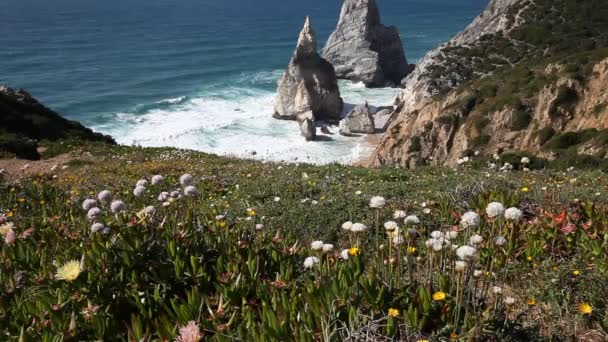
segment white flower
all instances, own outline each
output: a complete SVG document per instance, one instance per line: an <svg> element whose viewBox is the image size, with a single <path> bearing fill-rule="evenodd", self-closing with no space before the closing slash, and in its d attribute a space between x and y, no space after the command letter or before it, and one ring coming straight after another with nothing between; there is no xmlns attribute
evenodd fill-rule
<svg viewBox="0 0 608 342"><path fill-rule="evenodd" d="M396 235L398 236L393 236L392 241L393 245L398 246L404 243L405 241L404 237L400 235Z"/></svg>
<svg viewBox="0 0 608 342"><path fill-rule="evenodd" d="M494 243L498 246L502 246L506 244L507 242L506 238L502 236L496 236L494 239Z"/></svg>
<svg viewBox="0 0 608 342"><path fill-rule="evenodd" d="M508 208L505 212L504 215L507 220L516 221L516 222L521 220L523 217L523 212L519 209L514 207L510 207L512 208Z"/></svg>
<svg viewBox="0 0 608 342"><path fill-rule="evenodd" d="M375 208L378 209L383 208L386 204L386 199L380 196L375 196L370 199L369 205L371 208Z"/></svg>
<svg viewBox="0 0 608 342"><path fill-rule="evenodd" d="M324 243L323 241L317 240L318 241L313 241L310 246L312 250L322 250Z"/></svg>
<svg viewBox="0 0 608 342"><path fill-rule="evenodd" d="M361 195L362 193L363 192L359 190L354 193L357 195Z"/></svg>
<svg viewBox="0 0 608 342"><path fill-rule="evenodd" d="M431 209L429 208L424 208L423 211L423 213L427 215L431 213Z"/></svg>
<svg viewBox="0 0 608 342"><path fill-rule="evenodd" d="M256 224L255 226L256 230L258 230L259 231L264 229L264 225L262 224Z"/></svg>
<svg viewBox="0 0 608 342"><path fill-rule="evenodd" d="M456 239L458 236L458 232L456 231L448 231L447 233L446 231L445 237L446 239L451 240Z"/></svg>
<svg viewBox="0 0 608 342"><path fill-rule="evenodd" d="M355 233L358 233L363 232L367 230L367 226L361 223L354 223L351 228L351 231Z"/></svg>
<svg viewBox="0 0 608 342"><path fill-rule="evenodd" d="M94 233L99 232L104 230L104 225L100 223L93 223L90 228L92 233Z"/></svg>
<svg viewBox="0 0 608 342"><path fill-rule="evenodd" d="M400 219L404 219L407 215L405 211L402 210L398 210L394 212L393 217L395 220Z"/></svg>
<svg viewBox="0 0 608 342"><path fill-rule="evenodd" d="M318 203L318 201L316 200L312 200L311 203L313 205L317 205Z"/></svg>
<svg viewBox="0 0 608 342"><path fill-rule="evenodd" d="M508 296L504 298L504 303L507 305L513 305L515 302L516 301L515 298Z"/></svg>
<svg viewBox="0 0 608 342"><path fill-rule="evenodd" d="M97 201L94 199L87 199L83 201L82 206L83 210L87 211L96 206L97 205Z"/></svg>
<svg viewBox="0 0 608 342"><path fill-rule="evenodd" d="M444 243L443 240L440 240L434 239L432 243L432 247L433 251L438 252L442 251L444 247Z"/></svg>
<svg viewBox="0 0 608 342"><path fill-rule="evenodd" d="M275 197L274 200L274 202L278 202L282 199L279 197Z"/></svg>
<svg viewBox="0 0 608 342"><path fill-rule="evenodd" d="M467 267L467 263L464 261L463 261L460 260L455 262L455 270L458 272L463 272Z"/></svg>
<svg viewBox="0 0 608 342"><path fill-rule="evenodd" d="M527 157L522 157L520 162L523 164L528 164L530 163L530 159Z"/></svg>
<svg viewBox="0 0 608 342"><path fill-rule="evenodd" d="M304 262L304 267L307 268L311 268L315 266L315 265L319 263L319 259L317 257L313 256L309 257L307 257Z"/></svg>
<svg viewBox="0 0 608 342"><path fill-rule="evenodd" d="M483 275L483 271L481 270L474 270L473 275L476 278L478 278L482 276Z"/></svg>
<svg viewBox="0 0 608 342"><path fill-rule="evenodd" d="M476 256L477 251L475 247L465 245L460 247L456 250L456 254L460 259L465 261L474 259Z"/></svg>
<svg viewBox="0 0 608 342"><path fill-rule="evenodd" d="M473 234L469 239L469 242L473 245L477 245L482 243L484 241L483 237L477 234Z"/></svg>
<svg viewBox="0 0 608 342"><path fill-rule="evenodd" d="M111 203L110 208L112 212L113 213L117 213L125 210L126 208L126 206L124 202L120 200L116 200Z"/></svg>
<svg viewBox="0 0 608 342"><path fill-rule="evenodd" d="M170 194L171 197L174 198L180 198L181 195L179 191L175 190L176 191L172 191Z"/></svg>
<svg viewBox="0 0 608 342"><path fill-rule="evenodd" d="M493 286L492 288L492 292L496 294L502 294L503 290L501 287L497 286Z"/></svg>
<svg viewBox="0 0 608 342"><path fill-rule="evenodd" d="M148 181L145 179L141 179L136 182L136 187L144 187L148 185Z"/></svg>
<svg viewBox="0 0 608 342"><path fill-rule="evenodd" d="M502 203L496 202L492 202L490 203L489 203L486 209L486 212L489 218L494 218L503 215L505 211L504 205Z"/></svg>
<svg viewBox="0 0 608 342"><path fill-rule="evenodd" d="M145 193L146 189L144 186L137 186L134 190L133 192L134 196L139 197L140 197Z"/></svg>
<svg viewBox="0 0 608 342"><path fill-rule="evenodd" d="M398 225L396 222L392 221L388 221L384 223L384 227L387 232L391 232L396 230L397 228L398 230Z"/></svg>
<svg viewBox="0 0 608 342"><path fill-rule="evenodd" d="M98 195L98 199L103 202L108 203L112 201L113 197L112 193L108 190L102 190Z"/></svg>
<svg viewBox="0 0 608 342"><path fill-rule="evenodd" d="M87 214L87 218L92 221L93 220L97 219L102 213L101 209L97 208L98 207L94 207L90 209L89 210Z"/></svg>
<svg viewBox="0 0 608 342"><path fill-rule="evenodd" d="M149 216L154 214L156 210L154 206L148 206L144 209L144 213Z"/></svg>
<svg viewBox="0 0 608 342"><path fill-rule="evenodd" d="M407 225L416 225L420 224L420 219L415 215L408 215L404 220L404 224Z"/></svg>
<svg viewBox="0 0 608 342"><path fill-rule="evenodd" d="M151 183L152 185L156 185L160 184L164 182L164 177L161 175L156 175L151 178Z"/></svg>
<svg viewBox="0 0 608 342"><path fill-rule="evenodd" d="M186 186L184 189L184 194L187 196L193 197L198 195L198 191L197 191L196 187L189 185L191 186Z"/></svg>
<svg viewBox="0 0 608 342"><path fill-rule="evenodd" d="M462 215L460 225L464 228L474 228L480 225L480 217L477 213L470 211Z"/></svg>
<svg viewBox="0 0 608 342"><path fill-rule="evenodd" d="M348 260L349 258L349 249L345 249L340 252L340 258L344 260Z"/></svg>
<svg viewBox="0 0 608 342"><path fill-rule="evenodd" d="M193 181L193 176L189 174L184 174L180 177L180 181L179 179L181 185L186 186L191 185L191 184Z"/></svg>
<svg viewBox="0 0 608 342"><path fill-rule="evenodd" d="M322 250L324 253L331 252L333 250L334 246L333 244L323 244L322 246Z"/></svg>
<svg viewBox="0 0 608 342"><path fill-rule="evenodd" d="M436 230L432 232L431 231L430 236L435 239L440 239L444 238L445 234L443 232Z"/></svg>
<svg viewBox="0 0 608 342"><path fill-rule="evenodd" d="M165 201L167 201L170 196L171 195L167 192L161 192L158 197L157 199L162 202Z"/></svg>
<svg viewBox="0 0 608 342"><path fill-rule="evenodd" d="M352 229L353 223L350 221L346 221L348 222L344 222L341 227L342 227L343 230L350 231Z"/></svg>

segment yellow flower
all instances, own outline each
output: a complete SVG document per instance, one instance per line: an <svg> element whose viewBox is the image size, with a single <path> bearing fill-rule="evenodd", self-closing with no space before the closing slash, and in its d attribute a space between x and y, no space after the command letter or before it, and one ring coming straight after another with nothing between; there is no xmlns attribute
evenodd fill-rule
<svg viewBox="0 0 608 342"><path fill-rule="evenodd" d="M416 251L417 250L416 247L410 246L407 249L407 253L410 254L414 254Z"/></svg>
<svg viewBox="0 0 608 342"><path fill-rule="evenodd" d="M6 236L8 232L14 228L14 224L11 222L7 223L3 225L0 225L0 236Z"/></svg>
<svg viewBox="0 0 608 342"><path fill-rule="evenodd" d="M224 228L226 226L226 222L225 220L221 220L219 223L219 227L222 228Z"/></svg>
<svg viewBox="0 0 608 342"><path fill-rule="evenodd" d="M388 311L388 316L394 317L398 317L399 315L399 310L394 308L389 308Z"/></svg>
<svg viewBox="0 0 608 342"><path fill-rule="evenodd" d="M349 255L354 256L356 256L360 254L360 251L358 247L351 247L348 251Z"/></svg>
<svg viewBox="0 0 608 342"><path fill-rule="evenodd" d="M76 279L79 275L81 271L80 262L76 260L73 260L66 263L59 268L56 273L55 278L58 280L64 280L70 282Z"/></svg>
<svg viewBox="0 0 608 342"><path fill-rule="evenodd" d="M535 305L537 303L535 299L534 298L531 298L527 299L526 303L531 306Z"/></svg>
<svg viewBox="0 0 608 342"><path fill-rule="evenodd" d="M528 261L532 261L533 259L533 257L532 256L528 256L527 259Z"/></svg>
<svg viewBox="0 0 608 342"><path fill-rule="evenodd" d="M254 210L250 208L248 209L247 210L247 214L252 217L253 215L254 217L256 213L255 210Z"/></svg>
<svg viewBox="0 0 608 342"><path fill-rule="evenodd" d="M415 342L431 342L427 339L420 339L422 340L418 340Z"/></svg>
<svg viewBox="0 0 608 342"><path fill-rule="evenodd" d="M26 200L24 198L20 198L19 197L18 202L22 203Z"/></svg>
<svg viewBox="0 0 608 342"><path fill-rule="evenodd" d="M578 270L576 270L571 273L575 276L579 276L580 275L580 271Z"/></svg>
<svg viewBox="0 0 608 342"><path fill-rule="evenodd" d="M13 217L13 215L14 215L12 211L8 211L6 214L6 217L9 218Z"/></svg>
<svg viewBox="0 0 608 342"><path fill-rule="evenodd" d="M579 303L578 310L581 314L586 315L591 314L593 310L591 305L587 303L584 302L580 304Z"/></svg>
<svg viewBox="0 0 608 342"><path fill-rule="evenodd" d="M520 190L523 192L528 192L529 190L529 188L528 187L524 187Z"/></svg>
<svg viewBox="0 0 608 342"><path fill-rule="evenodd" d="M446 293L445 293L441 291L437 291L439 292L435 292L432 296L433 300L437 301L441 301L446 299L447 296Z"/></svg>

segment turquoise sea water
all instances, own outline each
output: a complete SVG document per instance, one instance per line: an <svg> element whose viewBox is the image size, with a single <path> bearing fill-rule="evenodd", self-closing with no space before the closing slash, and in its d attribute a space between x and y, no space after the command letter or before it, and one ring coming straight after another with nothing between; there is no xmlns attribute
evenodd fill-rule
<svg viewBox="0 0 608 342"><path fill-rule="evenodd" d="M321 48L337 22L341 0L104 0L2 0L0 11L0 82L18 88L25 88L42 102L69 118L78 120L95 129L113 135L120 143L153 146L171 145L223 154L243 155L255 150L260 158L328 162L335 161L348 162L360 155L367 147L363 138L344 138L335 136L329 141L306 143L299 137L295 123L271 120L273 97L277 81L288 62L306 15L310 15ZM383 22L399 28L409 62L414 63L427 52L466 26L486 5L488 0L378 0ZM391 104L395 91L391 89L366 89L357 84L341 81L341 91L346 103L355 104L366 100L375 106Z"/></svg>

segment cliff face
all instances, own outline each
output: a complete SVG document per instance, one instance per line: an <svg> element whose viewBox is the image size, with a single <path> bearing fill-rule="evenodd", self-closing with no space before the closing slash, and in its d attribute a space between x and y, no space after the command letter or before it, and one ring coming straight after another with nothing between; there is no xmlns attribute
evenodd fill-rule
<svg viewBox="0 0 608 342"><path fill-rule="evenodd" d="M53 141L63 139L75 139L115 143L111 137L96 133L77 122L68 120L41 104L29 94L22 90L16 91L8 87L0 85L0 154L8 152L22 158L39 159L36 149L38 140L48 140Z"/></svg>
<svg viewBox="0 0 608 342"><path fill-rule="evenodd" d="M571 1L493 0L486 10L464 30L447 43L425 56L412 74L406 78L404 91L396 99L400 112L377 147L372 159L374 165L395 164L405 166L455 164L459 158L477 152L483 155L506 152L523 152L549 159L579 153L601 158L606 158L605 144L608 140L608 97L604 88L608 81L608 20L600 18L594 12L604 13L608 8L606 2L590 0L574 8ZM565 40L566 32L581 39Z"/></svg>

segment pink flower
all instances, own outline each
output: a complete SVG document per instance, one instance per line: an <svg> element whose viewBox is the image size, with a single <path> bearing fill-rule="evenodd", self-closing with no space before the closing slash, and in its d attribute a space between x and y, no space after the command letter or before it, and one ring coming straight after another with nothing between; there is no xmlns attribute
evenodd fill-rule
<svg viewBox="0 0 608 342"><path fill-rule="evenodd" d="M189 321L187 325L183 326L179 329L180 335L176 340L176 342L196 342L200 341L202 337L198 326L195 321Z"/></svg>
<svg viewBox="0 0 608 342"><path fill-rule="evenodd" d="M576 227L574 224L570 223L566 224L567 225L562 226L561 231L566 235L570 234L576 231Z"/></svg>
<svg viewBox="0 0 608 342"><path fill-rule="evenodd" d="M16 234L15 233L12 229L8 231L5 237L5 243L9 246L13 246L15 242L16 238Z"/></svg>

